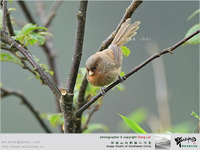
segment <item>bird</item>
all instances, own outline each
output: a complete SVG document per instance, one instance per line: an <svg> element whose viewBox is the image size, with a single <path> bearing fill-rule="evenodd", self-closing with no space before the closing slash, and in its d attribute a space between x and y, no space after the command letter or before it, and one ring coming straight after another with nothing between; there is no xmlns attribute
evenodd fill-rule
<svg viewBox="0 0 200 150"><path fill-rule="evenodd" d="M89 57L86 61L85 65L87 72L86 77L89 83L95 86L102 87L103 87L110 84L117 79L117 77L122 80L122 78L120 75L122 64L123 55L121 47L122 46L129 41L130 41L133 36L137 34L137 32L136 32L139 28L140 21L135 21L132 25L131 22L131 18L129 18L125 20L125 21L120 27L116 35L111 43L108 47L108 48L102 51L97 52Z"/></svg>

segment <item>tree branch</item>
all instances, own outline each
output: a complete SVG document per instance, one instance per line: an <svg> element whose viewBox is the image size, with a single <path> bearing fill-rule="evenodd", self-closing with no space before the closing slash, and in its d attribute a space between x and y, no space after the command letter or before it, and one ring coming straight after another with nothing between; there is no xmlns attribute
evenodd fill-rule
<svg viewBox="0 0 200 150"><path fill-rule="evenodd" d="M19 92L12 90L6 89L1 87L0 91L4 93L1 93L1 98L8 96L14 95L15 96L21 99L22 103L26 106L37 120L41 126L44 130L45 132L50 133L51 133L50 129L46 126L44 122L41 118L39 114L27 99L26 99L24 95Z"/></svg>
<svg viewBox="0 0 200 150"><path fill-rule="evenodd" d="M74 54L72 60L72 64L70 70L70 72L66 87L66 95L63 95L63 101L61 104L61 110L63 111L64 115L64 128L65 133L73 133L74 131L73 109L73 94L77 76L81 59L82 53L83 44L85 27L86 16L87 8L88 1L81 0L80 3L79 7L79 11L77 15L78 23L76 36L76 40Z"/></svg>
<svg viewBox="0 0 200 150"><path fill-rule="evenodd" d="M49 87L55 96L56 96L57 100L60 100L61 96L61 95L60 91L55 83L51 78L40 66L33 58L29 52L14 40L10 37L8 35L5 31L0 30L0 34L2 38L8 42L11 46L12 47L14 47L18 49L26 58L34 68L36 72L37 71L40 75L41 77L44 81Z"/></svg>
<svg viewBox="0 0 200 150"><path fill-rule="evenodd" d="M5 31L6 31L6 21L7 7L7 0L3 0L2 3L3 3L2 10L3 10L2 13L2 30Z"/></svg>
<svg viewBox="0 0 200 150"><path fill-rule="evenodd" d="M8 47L4 44L1 43L1 44L0 48L10 52L12 53L18 51L18 49L12 47Z"/></svg>
<svg viewBox="0 0 200 150"><path fill-rule="evenodd" d="M7 26L10 36L15 36L15 35L12 25L10 17L10 13L7 9L6 22Z"/></svg>
<svg viewBox="0 0 200 150"><path fill-rule="evenodd" d="M196 35L200 33L200 30L197 30L197 31L193 33L187 37L183 39L174 45L155 54L150 57L143 62L121 78L123 78L123 80L125 80L132 75L149 63L153 60L161 56L162 55L169 53L173 54L172 53L173 49L174 50L183 44L190 39ZM103 97L102 92L100 92L95 96L81 108L77 111L75 113L76 117L77 116L84 111L91 105L96 101L97 101L102 95ZM107 93L107 92L121 82L118 80L116 80L116 81L104 89L104 92Z"/></svg>
<svg viewBox="0 0 200 150"><path fill-rule="evenodd" d="M125 21L126 19L130 18L135 11L138 7L143 1L141 0L133 0L132 2L126 10L126 11L123 17L117 27L108 38L104 41L103 41L98 50L99 51L101 51L105 49L110 45L114 38L121 26Z"/></svg>
<svg viewBox="0 0 200 150"><path fill-rule="evenodd" d="M47 17L45 13L44 2L45 1L35 1L36 13L36 14L39 18L42 24L44 25L45 23L45 21Z"/></svg>
<svg viewBox="0 0 200 150"><path fill-rule="evenodd" d="M23 10L26 17L28 21L34 24L36 24L36 23L29 10L25 2L26 1L18 0L18 2L22 10Z"/></svg>
<svg viewBox="0 0 200 150"><path fill-rule="evenodd" d="M57 10L63 2L64 1L56 1L53 6L50 12L48 17L47 18L47 19L44 24L44 25L47 29L51 23L53 19L56 15Z"/></svg>

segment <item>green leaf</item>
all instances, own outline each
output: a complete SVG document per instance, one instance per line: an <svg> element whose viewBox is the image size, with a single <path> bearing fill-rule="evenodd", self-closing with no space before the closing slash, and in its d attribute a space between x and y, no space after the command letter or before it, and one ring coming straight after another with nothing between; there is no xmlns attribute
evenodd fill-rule
<svg viewBox="0 0 200 150"><path fill-rule="evenodd" d="M32 46L37 43L37 40L33 39L27 39L29 40L26 39L25 41L26 45L30 44Z"/></svg>
<svg viewBox="0 0 200 150"><path fill-rule="evenodd" d="M84 124L86 123L88 117L89 116L85 114L83 115L82 116L81 123Z"/></svg>
<svg viewBox="0 0 200 150"><path fill-rule="evenodd" d="M94 124L90 124L88 127L83 133L92 133L94 131L99 130L103 130L104 132L108 132L109 130L109 129L106 125L98 123L92 123Z"/></svg>
<svg viewBox="0 0 200 150"><path fill-rule="evenodd" d="M49 70L48 69L48 73L52 76L54 75L54 72Z"/></svg>
<svg viewBox="0 0 200 150"><path fill-rule="evenodd" d="M146 108L144 107L140 107L135 110L131 112L127 115L127 118L131 119L129 120L134 120L134 122L135 122L139 125L143 122L144 122L147 117L147 115L148 113ZM123 131L121 132L126 132L130 130L131 129L127 126L125 126L125 122L123 120L121 121L120 122L118 126L119 130Z"/></svg>
<svg viewBox="0 0 200 150"><path fill-rule="evenodd" d="M125 74L125 72L123 70L121 73L120 71L120 75L122 78Z"/></svg>
<svg viewBox="0 0 200 150"><path fill-rule="evenodd" d="M187 44L191 44L195 45L196 44L200 44L200 37L198 33L197 35L196 35L185 43ZM200 29L200 24L197 24L195 25L189 29L185 36L186 37L190 35L196 31Z"/></svg>
<svg viewBox="0 0 200 150"><path fill-rule="evenodd" d="M34 54L33 57L33 58L38 64L40 60L39 61L39 57L38 59Z"/></svg>
<svg viewBox="0 0 200 150"><path fill-rule="evenodd" d="M125 122L131 129L137 133L146 133L137 123L133 121L126 117L119 114Z"/></svg>
<svg viewBox="0 0 200 150"><path fill-rule="evenodd" d="M192 111L191 115L198 119L200 119L200 115L199 117L195 112Z"/></svg>
<svg viewBox="0 0 200 150"><path fill-rule="evenodd" d="M127 57L129 56L131 52L130 49L129 50L126 46L122 46L121 48L122 50L122 52L126 58Z"/></svg>
<svg viewBox="0 0 200 150"><path fill-rule="evenodd" d="M38 34L36 36L38 44L40 45L44 45L45 41L45 37Z"/></svg>
<svg viewBox="0 0 200 150"><path fill-rule="evenodd" d="M100 90L100 88L96 86L94 86L90 84L87 86L86 93L86 95L90 95L89 94L92 96L96 95Z"/></svg>
<svg viewBox="0 0 200 150"><path fill-rule="evenodd" d="M43 27L37 27L37 25L34 25L30 23L26 24L23 28L21 33L23 34L21 35L25 35L24 36L35 30L42 29L43 30L47 30L47 28Z"/></svg>
<svg viewBox="0 0 200 150"><path fill-rule="evenodd" d="M9 8L8 10L9 12L12 11L16 11L16 8Z"/></svg>
<svg viewBox="0 0 200 150"><path fill-rule="evenodd" d="M41 117L48 120L52 126L52 127L56 127L58 125L62 125L64 122L63 118L63 114L61 113L55 113L57 114L49 113L45 113L41 114Z"/></svg>
<svg viewBox="0 0 200 150"><path fill-rule="evenodd" d="M190 15L187 19L189 21L190 20L199 13L200 13L200 9L198 9Z"/></svg>
<svg viewBox="0 0 200 150"><path fill-rule="evenodd" d="M40 35L37 33L32 33L31 35L30 33L30 38L35 40L39 45L44 45L45 39L45 37L41 35Z"/></svg>
<svg viewBox="0 0 200 150"><path fill-rule="evenodd" d="M38 32L38 34L42 35L46 35L53 36L51 33L47 32Z"/></svg>
<svg viewBox="0 0 200 150"><path fill-rule="evenodd" d="M47 30L47 28L43 27L39 27L36 25L34 25L30 23L28 24L27 24L23 27L21 31L16 31L16 36L11 37L16 40L20 41L20 43L26 45L24 46L30 45L32 46L37 43L40 45L44 45L45 41L45 39L44 35L48 35L52 36L52 34L49 34L51 33L40 31L42 32L34 32L34 30L39 30L37 29L43 30Z"/></svg>
<svg viewBox="0 0 200 150"><path fill-rule="evenodd" d="M19 58L18 60L18 58L11 55L7 53L1 53L0 56L1 54L0 60L3 61L8 62L12 62L17 64L21 66L23 66L23 65L20 60Z"/></svg>

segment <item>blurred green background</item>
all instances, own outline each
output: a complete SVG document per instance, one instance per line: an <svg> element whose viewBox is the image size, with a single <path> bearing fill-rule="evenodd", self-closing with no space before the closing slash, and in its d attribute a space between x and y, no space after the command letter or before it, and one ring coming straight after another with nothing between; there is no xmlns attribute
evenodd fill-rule
<svg viewBox="0 0 200 150"><path fill-rule="evenodd" d="M149 57L147 50L148 46L153 44L158 46L160 50L171 46L183 38L190 27L199 22L198 15L188 22L186 18L199 8L199 1L169 2L154 2L146 1L141 4L132 17L132 22L136 20L142 21L140 27L134 41L131 41L125 45L131 50L131 55L123 60L123 71L128 72ZM198 120L189 114L193 111L199 114L199 45L185 45L174 51L173 55L167 54L160 58L163 59L166 76L170 114L172 126L177 127L174 132L193 132L198 124ZM121 118L117 113L127 116L132 112L136 110L142 110L140 114L145 118L140 122L140 126L148 133L157 132L160 124L156 124L154 129L151 128L150 122L155 120L151 118L159 118L159 114L158 109L155 92L155 84L152 63L150 63L123 83L125 87L125 91L121 92L111 90L110 92L103 97L103 102L100 110L93 115L90 123L101 123L109 127L109 132L113 133L128 132L134 132L125 130L120 126ZM88 6L83 51L81 63L80 67L84 67L85 62L90 55L96 52L102 42L109 36L119 23L126 9L129 5L131 1L125 1L95 2L89 1ZM65 87L69 72L75 43L75 37L77 22L76 13L78 12L79 2L71 2L65 1L58 10L57 15L53 21L50 32L53 34L54 45L57 51L58 61L59 76L61 80L61 87ZM15 64L3 62L1 65L1 77L4 88L5 87L22 91L27 98L40 113L52 113L56 112L55 101L48 87L41 85L36 79L27 80L31 75L28 71L24 70ZM12 96L1 100L1 133L40 133L44 132L38 123L26 107L20 104L20 100ZM13 3L8 3L8 7L16 8L16 12L12 12L11 17L25 21L26 20L18 4L14 1ZM32 54L36 55L40 60L40 62L47 63L46 58L42 50L36 46L29 48ZM35 2L31 1L27 4L39 25L42 25L35 11L36 7ZM53 3L54 2L45 2L44 3L47 15ZM60 131L56 128L50 128L55 132ZM101 129L94 132L104 132ZM50 123L46 121L49 127L51 127ZM21 29L16 26L15 29Z"/></svg>

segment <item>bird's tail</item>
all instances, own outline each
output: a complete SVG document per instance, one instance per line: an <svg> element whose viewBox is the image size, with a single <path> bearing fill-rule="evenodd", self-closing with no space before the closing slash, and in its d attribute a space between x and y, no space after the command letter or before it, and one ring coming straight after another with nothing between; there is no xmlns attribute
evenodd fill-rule
<svg viewBox="0 0 200 150"><path fill-rule="evenodd" d="M115 44L120 47L122 46L129 41L130 41L133 36L136 35L137 32L135 31L139 29L139 27L140 21L136 21L132 24L130 24L131 20L129 17L121 26L114 39L111 44L111 45L114 44Z"/></svg>

